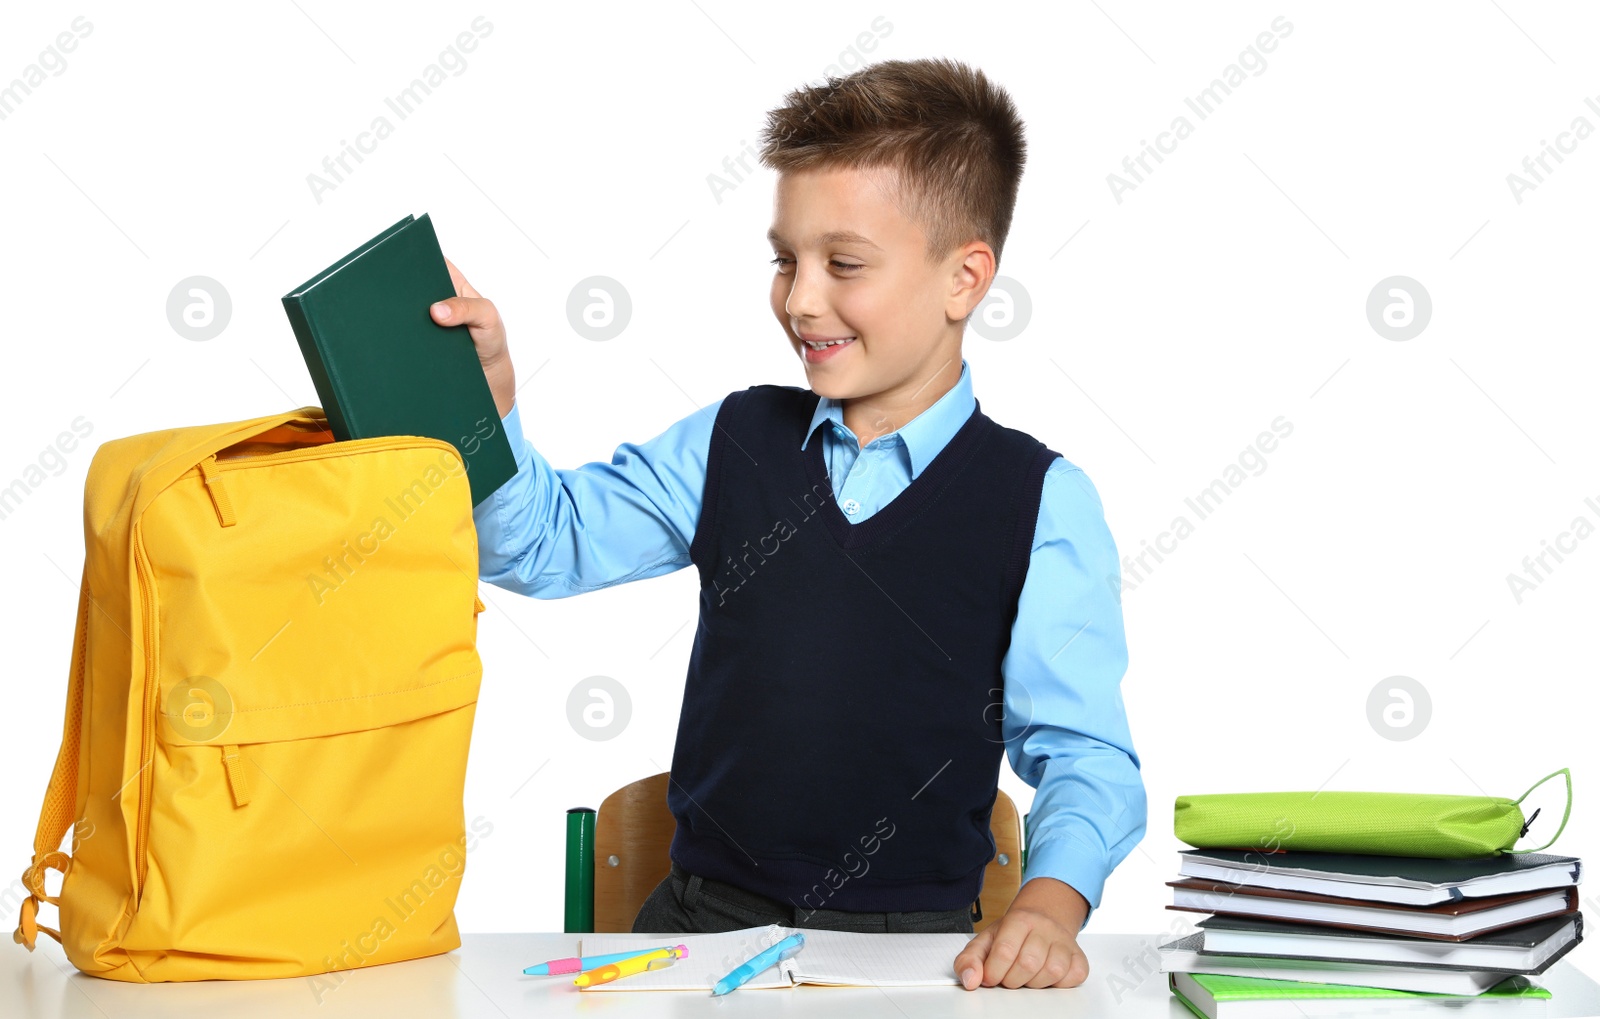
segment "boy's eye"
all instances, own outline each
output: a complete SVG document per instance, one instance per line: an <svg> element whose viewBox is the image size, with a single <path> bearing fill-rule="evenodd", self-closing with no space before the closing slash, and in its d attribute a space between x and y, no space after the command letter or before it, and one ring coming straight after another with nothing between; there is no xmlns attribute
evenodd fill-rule
<svg viewBox="0 0 1600 1019"><path fill-rule="evenodd" d="M863 266L859 265L840 262L836 260L830 260L828 264L838 269L847 271L863 268ZM770 261L770 264L777 266L780 268L793 262L795 260L779 256Z"/></svg>

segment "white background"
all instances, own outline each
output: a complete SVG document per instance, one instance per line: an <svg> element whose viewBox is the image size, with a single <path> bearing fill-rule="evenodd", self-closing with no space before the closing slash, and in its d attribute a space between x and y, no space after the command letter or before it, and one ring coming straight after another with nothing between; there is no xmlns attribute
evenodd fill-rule
<svg viewBox="0 0 1600 1019"><path fill-rule="evenodd" d="M1113 3L804 5L337 4L307 0L254 5L164 4L162 16L109 4L9 6L0 25L0 82L20 74L81 14L93 31L0 125L0 264L7 324L0 487L20 477L80 414L92 436L0 523L6 582L6 740L0 826L5 875L22 871L58 738L81 561L83 478L98 442L142 431L267 414L318 402L278 298L406 213L431 213L445 250L508 321L528 437L558 467L600 460L737 388L805 380L767 304L771 174L761 169L716 200L707 178L756 140L764 115L788 90L873 59L948 56L975 63L1012 93L1028 126L1028 166L1000 273L1033 304L1025 329L1001 342L969 332L965 349L984 411L1062 451L1095 481L1121 552L1139 553L1280 414L1294 432L1124 600L1131 663L1123 688L1151 804L1147 836L1111 878L1092 930L1164 933L1176 855L1170 812L1175 794L1264 789L1393 789L1515 796L1549 770L1574 768L1578 803L1557 851L1594 852L1594 620L1600 539L1588 539L1518 604L1505 578L1597 504L1593 247L1600 139L1584 139L1519 204L1506 178L1581 115L1598 128L1600 14L1580 4L1230 5L1226 12ZM579 598L541 603L485 586L480 648L486 664L465 806L494 827L471 853L457 911L464 931L560 929L563 813L670 762L697 586L692 570ZM567 293L591 274L625 285L635 316L615 340L586 341L567 322ZM1416 338L1393 342L1368 324L1367 293L1391 275L1413 277L1432 295L1432 320ZM168 325L167 293L192 274L221 282L234 310L220 337L195 343ZM609 743L582 739L566 717L568 691L595 674L624 684L633 718ZM1369 720L1369 693L1396 674L1416 679L1431 700L1431 720L1409 740L1386 739ZM482 15L494 27L453 75L402 122L385 106ZM1282 15L1293 31L1203 122L1185 106ZM382 114L395 129L336 189L314 198L307 177ZM1194 132L1118 203L1106 179L1181 114ZM1007 770L1002 785L1026 808L1030 791ZM1552 785L1538 831L1561 811Z"/></svg>

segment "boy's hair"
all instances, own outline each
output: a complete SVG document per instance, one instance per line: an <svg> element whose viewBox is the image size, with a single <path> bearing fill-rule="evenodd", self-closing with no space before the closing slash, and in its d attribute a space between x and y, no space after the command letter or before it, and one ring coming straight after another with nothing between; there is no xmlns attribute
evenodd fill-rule
<svg viewBox="0 0 1600 1019"><path fill-rule="evenodd" d="M877 62L841 78L829 76L824 84L804 87L788 94L782 106L768 112L759 159L779 173L815 169L894 169L903 210L928 234L927 259L932 264L974 238L988 242L998 263L1011 222L1026 155L1023 124L1009 95L978 70L946 58Z"/></svg>

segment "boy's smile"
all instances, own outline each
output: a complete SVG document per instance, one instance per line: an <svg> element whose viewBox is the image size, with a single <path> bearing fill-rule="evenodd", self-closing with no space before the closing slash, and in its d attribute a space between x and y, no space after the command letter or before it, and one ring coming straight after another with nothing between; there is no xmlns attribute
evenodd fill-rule
<svg viewBox="0 0 1600 1019"><path fill-rule="evenodd" d="M966 317L984 295L995 270L992 248L975 239L931 265L926 257L927 235L902 207L894 170L829 168L780 173L775 189L773 226L768 234L775 254L770 306L805 367L809 387L820 395L845 402L845 421L862 445L909 422L951 388L961 374L961 340Z"/></svg>

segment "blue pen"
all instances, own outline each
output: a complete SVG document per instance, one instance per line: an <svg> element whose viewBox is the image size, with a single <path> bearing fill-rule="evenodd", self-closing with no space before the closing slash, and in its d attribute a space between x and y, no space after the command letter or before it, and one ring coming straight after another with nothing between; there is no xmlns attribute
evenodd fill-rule
<svg viewBox="0 0 1600 1019"><path fill-rule="evenodd" d="M661 948L674 946L661 946L654 948L644 948L616 953L560 959L528 967L523 970L524 975L557 975L575 973L585 970L593 969L639 955L661 950Z"/></svg>
<svg viewBox="0 0 1600 1019"><path fill-rule="evenodd" d="M713 996L723 995L741 986L766 970L791 957L803 948L805 940L804 934L797 933L787 937L748 960L717 982L712 991Z"/></svg>

